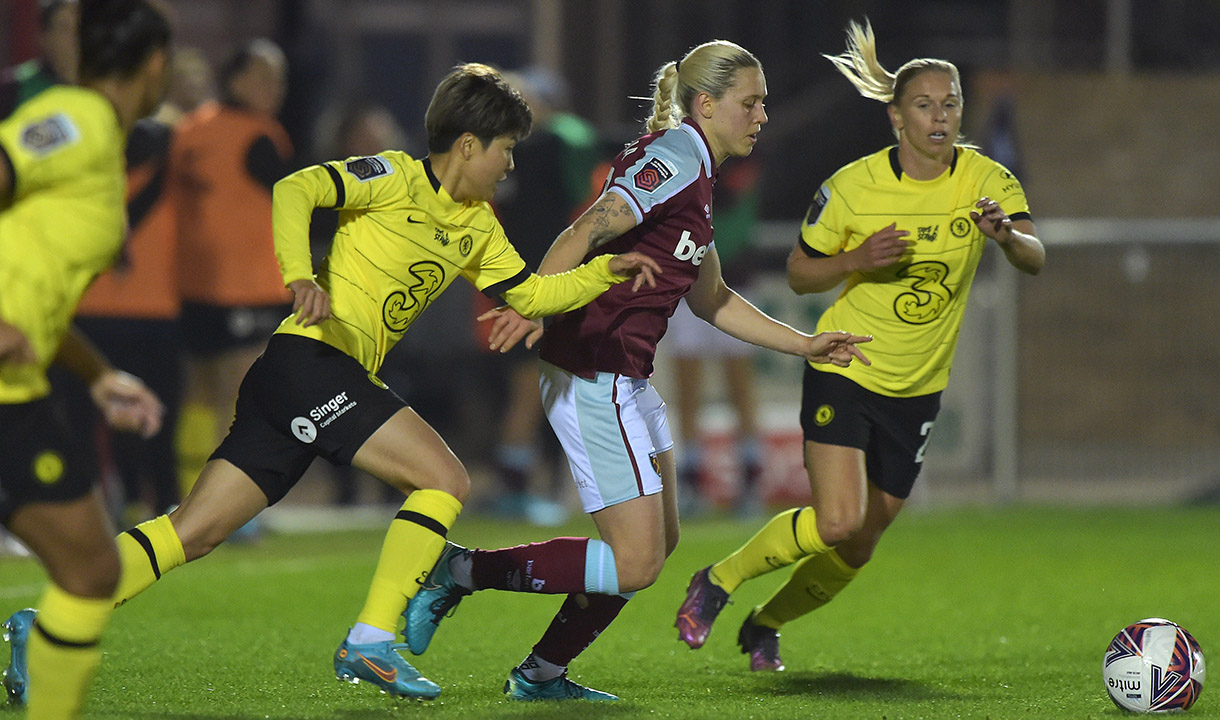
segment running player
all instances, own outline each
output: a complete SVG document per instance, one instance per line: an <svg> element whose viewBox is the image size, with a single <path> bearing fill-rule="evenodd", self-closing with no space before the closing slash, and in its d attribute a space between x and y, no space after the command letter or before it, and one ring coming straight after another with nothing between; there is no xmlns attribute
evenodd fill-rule
<svg viewBox="0 0 1220 720"><path fill-rule="evenodd" d="M845 289L820 319L818 328L873 322L879 337L870 350L872 366L805 367L801 415L805 460L813 495L812 505L778 514L738 551L695 574L676 619L680 638L693 648L701 647L726 599L742 582L792 563L799 563L787 583L746 618L737 639L753 670L782 670L777 634L782 625L822 606L835 597L869 561L882 534L897 516L917 477L948 377L966 302L977 266L989 239L999 246L1009 263L1024 273L1037 274L1046 260L1021 185L1007 169L960 141L963 99L958 68L940 59L913 59L892 75L878 63L872 28L850 24L847 52L829 58L865 97L885 102L898 144L853 162L835 173L818 191L801 228L801 238L788 260L789 285L798 293L825 292L846 281Z"/></svg>
<svg viewBox="0 0 1220 720"><path fill-rule="evenodd" d="M28 718L76 718L102 654L98 643L114 606L111 597L119 579L120 565L110 525L76 443L78 434L52 410L46 371L53 359L83 378L110 425L150 436L160 427L161 407L155 396L138 380L114 369L78 334L69 329L75 305L91 280L114 261L124 237L124 147L126 134L139 118L153 111L164 95L168 76L170 27L162 8L144 0L114 0L83 4L80 20L80 86L53 85L30 97L0 123L0 521L44 563L50 581L37 610L19 610L4 623L13 656L3 678L10 703L28 704Z"/></svg>
<svg viewBox="0 0 1220 720"><path fill-rule="evenodd" d="M767 93L762 66L752 53L731 42L713 41L694 48L681 61L664 64L655 77L654 109L644 136L627 145L614 162L599 200L558 237L539 268L542 273L563 272L585 260L631 249L648 254L664 268L656 286L633 296L613 289L586 307L557 317L541 339L541 390L546 413L566 452L585 511L592 515L601 539L567 538L491 551L471 551L451 544L408 609L406 631L409 648L418 655L426 648L440 620L466 593L486 589L568 595L554 620L527 658L510 671L504 691L515 700L569 699L616 700L616 696L580 685L567 678L567 665L609 625L635 591L651 586L678 540L676 472L663 401L649 382L657 345L678 302L684 296L696 315L738 339L777 351L845 366L864 355L854 346L868 338L836 331L809 336L770 318L725 285L712 237L712 188L719 166L728 158L750 155L766 118L763 103ZM492 334L492 345L510 345L525 334L530 345L542 331L503 311Z"/></svg>
<svg viewBox="0 0 1220 720"><path fill-rule="evenodd" d="M532 274L507 240L488 203L500 181L513 169L512 148L531 126L530 108L495 70L480 64L458 66L440 82L425 117L430 156L418 160L398 150L311 166L276 182L273 199L275 246L285 282L295 295L293 311L279 326L241 384L233 426L179 507L118 536L123 575L113 601L119 605L140 593L168 571L205 555L267 507L283 498L317 456L359 468L410 494L389 528L363 611L333 658L339 679L370 682L392 695L434 699L441 689L403 659L394 640L399 616L442 550L469 490L468 473L441 437L376 376L385 356L433 300L458 276L487 294L498 295L527 316L542 316L576 308L632 275L634 288L653 283L659 265L638 252L599 258L563 275L542 277ZM341 213L334 243L316 278L312 270L307 229L313 209L335 207Z"/></svg>

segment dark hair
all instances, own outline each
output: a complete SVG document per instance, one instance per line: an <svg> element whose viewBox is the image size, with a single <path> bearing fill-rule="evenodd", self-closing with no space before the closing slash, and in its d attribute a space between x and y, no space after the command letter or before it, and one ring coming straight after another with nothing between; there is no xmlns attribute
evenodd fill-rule
<svg viewBox="0 0 1220 720"><path fill-rule="evenodd" d="M73 6L77 5L77 0L39 0L39 19L40 29L44 31L48 30L56 13L62 8L66 6Z"/></svg>
<svg viewBox="0 0 1220 720"><path fill-rule="evenodd" d="M438 85L425 115L428 151L436 153L447 152L463 133L470 132L486 147L498 136L511 136L520 141L529 134L532 124L532 112L520 93L506 82L498 71L489 66L476 63L466 63L455 67Z"/></svg>
<svg viewBox="0 0 1220 720"><path fill-rule="evenodd" d="M80 77L83 82L116 75L126 78L134 75L153 52L168 47L172 35L169 22L162 5L151 0L83 0L80 4Z"/></svg>

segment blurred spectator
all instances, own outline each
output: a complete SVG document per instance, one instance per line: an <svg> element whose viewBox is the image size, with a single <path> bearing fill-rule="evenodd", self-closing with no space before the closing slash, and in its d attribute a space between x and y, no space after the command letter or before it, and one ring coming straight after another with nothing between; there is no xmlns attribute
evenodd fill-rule
<svg viewBox="0 0 1220 720"><path fill-rule="evenodd" d="M211 70L197 49L185 48L175 50L172 86L168 97L155 116L138 122L130 133L126 150L128 236L114 267L96 278L78 305L76 324L108 358L141 377L161 399L166 409L161 431L149 440L129 433L110 433L83 385L63 372L58 392L65 400L74 427L92 428L95 466L118 481L115 518L125 527L166 512L180 501L175 437L182 387L182 354L179 319L176 212L167 184L167 168L174 122L206 100L211 87Z"/></svg>
<svg viewBox="0 0 1220 720"><path fill-rule="evenodd" d="M567 110L567 92L562 78L544 68L532 68L504 74L507 81L523 94L535 115L532 134L514 148L515 170L501 185L494 204L506 233L529 267L536 268L556 237L582 211L592 195L590 175L607 152L590 123ZM555 526L565 521L568 513L559 498L567 465L553 432L542 423L543 411L539 389L537 353L520 344L490 364L496 387L508 388L500 423L494 424L501 430L493 456L494 470L502 492L493 502L492 511L510 517L520 517L537 526ZM476 316L492 306L492 302L480 295L475 304ZM540 473L540 447L545 449L547 472ZM537 474L545 475L537 488L531 488L531 482ZM483 326L476 331L484 334L491 328Z"/></svg>
<svg viewBox="0 0 1220 720"><path fill-rule="evenodd" d="M223 63L219 70L220 102L207 102L183 117L173 140L170 159L170 189L175 195L178 226L182 335L187 361L186 404L211 412L209 432L191 434L200 447L214 448L228 431L241 378L263 348L269 335L290 310L290 295L283 285L274 254L271 233L271 187L290 170L291 146L287 133L275 118L284 100L286 64L282 50L270 40L258 39L244 45ZM191 457L200 467L204 458Z"/></svg>
<svg viewBox="0 0 1220 720"><path fill-rule="evenodd" d="M700 421L706 407L703 394L704 370L708 364L719 365L722 370L728 400L736 416L736 428L732 435L734 452L741 482L734 507L739 515L750 516L762 513L763 503L758 483L763 465L763 450L757 420L757 405L753 364L755 347L723 333L695 316L683 301L675 311L661 349L672 357L676 391L673 397L677 412L679 429L686 450L677 457L682 514L687 517L704 509L708 451ZM748 297L753 263L749 251L758 213L758 161L750 156L723 168L715 191L716 217L714 240L726 282Z"/></svg>
<svg viewBox="0 0 1220 720"><path fill-rule="evenodd" d="M79 7L76 0L39 0L39 34L37 39L40 56L0 72L0 119L6 117L20 104L39 92L55 84L76 82L78 75L79 49L78 39L79 23Z"/></svg>

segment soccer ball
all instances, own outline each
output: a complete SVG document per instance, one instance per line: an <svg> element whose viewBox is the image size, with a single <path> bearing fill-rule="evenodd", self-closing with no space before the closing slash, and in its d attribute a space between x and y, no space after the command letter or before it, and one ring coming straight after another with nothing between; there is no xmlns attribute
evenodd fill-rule
<svg viewBox="0 0 1220 720"><path fill-rule="evenodd" d="M1103 660L1103 676L1108 694L1115 704L1122 709L1141 713L1188 709L1195 703L1201 691L1205 674L1204 656L1197 642L1185 629L1170 621L1160 618L1147 618L1126 627L1116 635L1110 643Z"/></svg>

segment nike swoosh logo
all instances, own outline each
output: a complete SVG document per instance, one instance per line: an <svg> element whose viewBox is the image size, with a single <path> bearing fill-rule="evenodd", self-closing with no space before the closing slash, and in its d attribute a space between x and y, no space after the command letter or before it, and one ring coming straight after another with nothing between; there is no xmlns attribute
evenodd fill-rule
<svg viewBox="0 0 1220 720"><path fill-rule="evenodd" d="M414 224L425 224L425 221L417 219L412 216L408 216L408 222Z"/></svg>
<svg viewBox="0 0 1220 720"><path fill-rule="evenodd" d="M357 654L367 667L373 671L378 677L387 682L392 682L396 679L397 673L396 669L386 669L362 654L358 653Z"/></svg>

